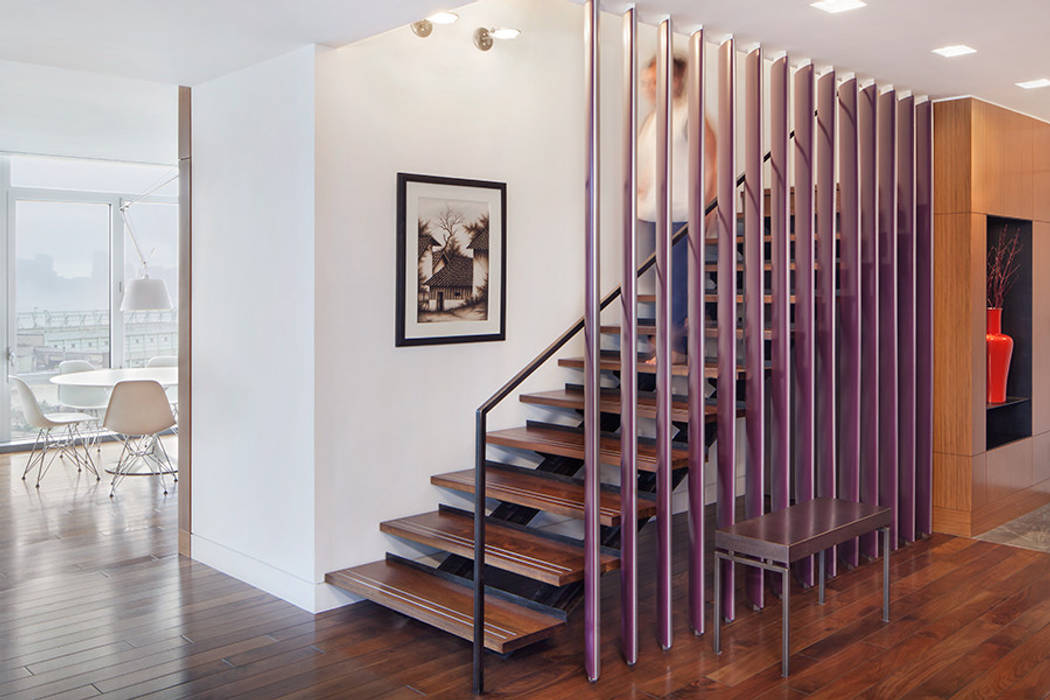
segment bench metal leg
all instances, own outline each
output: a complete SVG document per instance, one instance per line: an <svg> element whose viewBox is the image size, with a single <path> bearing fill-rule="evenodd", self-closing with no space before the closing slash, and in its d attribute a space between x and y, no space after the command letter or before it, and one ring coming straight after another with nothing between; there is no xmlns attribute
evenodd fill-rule
<svg viewBox="0 0 1050 700"><path fill-rule="evenodd" d="M789 674L789 648L790 644L789 621L789 608L790 590L789 571L785 570L782 574L782 676L786 678Z"/></svg>
<svg viewBox="0 0 1050 700"><path fill-rule="evenodd" d="M883 529L883 543L884 547L883 564L883 622L890 622L890 616L890 540L891 533L889 526Z"/></svg>
<svg viewBox="0 0 1050 700"><path fill-rule="evenodd" d="M720 641L721 615L721 580L722 560L716 551L714 559L713 586L713 608L714 626L713 647L716 654L721 654Z"/></svg>
<svg viewBox="0 0 1050 700"><path fill-rule="evenodd" d="M821 550L818 555L819 569L819 594L818 601L822 606L825 602L825 562L826 550Z"/></svg>

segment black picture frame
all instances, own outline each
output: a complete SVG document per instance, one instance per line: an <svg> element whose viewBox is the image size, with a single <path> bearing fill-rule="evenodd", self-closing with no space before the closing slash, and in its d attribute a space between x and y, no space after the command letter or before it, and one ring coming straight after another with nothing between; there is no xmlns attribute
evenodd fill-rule
<svg viewBox="0 0 1050 700"><path fill-rule="evenodd" d="M506 338L506 183L500 182L399 172L397 176L397 206L395 347L501 341ZM410 267L409 255L415 258L415 274ZM498 281L491 285L493 271L498 272ZM483 265L481 258L481 243L485 246ZM440 215L431 214L443 205ZM445 225L438 229L435 219ZM411 227L416 235L408 235Z"/></svg>

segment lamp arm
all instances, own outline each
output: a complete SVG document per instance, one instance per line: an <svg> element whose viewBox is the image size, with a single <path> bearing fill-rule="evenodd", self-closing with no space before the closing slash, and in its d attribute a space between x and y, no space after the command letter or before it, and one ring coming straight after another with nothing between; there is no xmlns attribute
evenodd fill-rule
<svg viewBox="0 0 1050 700"><path fill-rule="evenodd" d="M125 203L120 206L120 211L124 226L132 242L138 257L142 265L144 276L148 278L148 265L139 245L129 218L127 212L127 208L130 203Z"/></svg>

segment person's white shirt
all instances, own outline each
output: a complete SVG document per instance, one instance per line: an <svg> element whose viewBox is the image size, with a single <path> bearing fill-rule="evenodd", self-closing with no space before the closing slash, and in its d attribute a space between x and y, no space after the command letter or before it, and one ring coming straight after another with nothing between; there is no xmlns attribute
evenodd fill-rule
<svg viewBox="0 0 1050 700"><path fill-rule="evenodd" d="M688 104L684 98L673 102L671 139L672 155L672 222L682 222L688 218L688 172L689 162L688 141ZM657 128L655 110L643 123L639 131L637 145L638 190L637 212L638 218L645 221L655 221L657 210Z"/></svg>

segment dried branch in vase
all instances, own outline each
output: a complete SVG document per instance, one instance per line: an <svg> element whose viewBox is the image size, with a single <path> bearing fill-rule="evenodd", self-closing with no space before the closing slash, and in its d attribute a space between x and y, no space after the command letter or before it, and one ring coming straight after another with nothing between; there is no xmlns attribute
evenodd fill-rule
<svg viewBox="0 0 1050 700"><path fill-rule="evenodd" d="M1006 296L1015 281L1019 268L1020 239L1017 232L1004 232L988 252L987 265L987 307L992 308L1002 308Z"/></svg>

